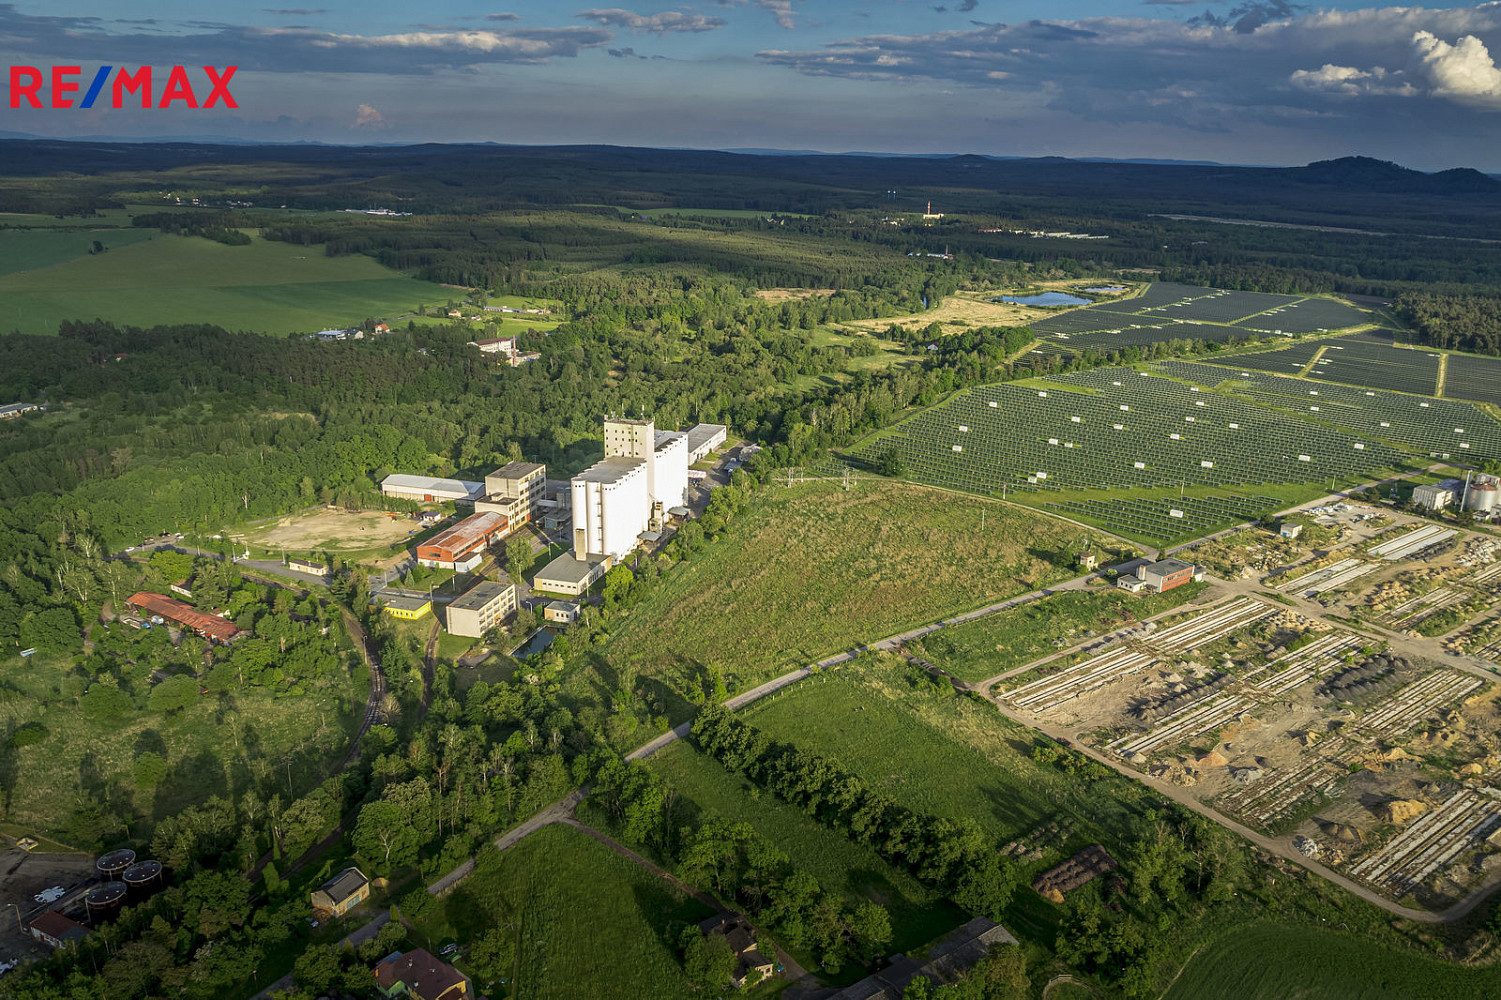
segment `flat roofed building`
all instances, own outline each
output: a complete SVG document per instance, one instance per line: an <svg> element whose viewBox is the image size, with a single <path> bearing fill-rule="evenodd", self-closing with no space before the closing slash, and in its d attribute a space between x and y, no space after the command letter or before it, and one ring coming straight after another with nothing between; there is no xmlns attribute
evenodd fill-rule
<svg viewBox="0 0 1501 1000"><path fill-rule="evenodd" d="M516 587L512 584L503 584L491 581L482 581L448 605L446 628L451 634L473 638L480 638L495 625L503 622L517 610Z"/></svg>
<svg viewBox="0 0 1501 1000"><path fill-rule="evenodd" d="M468 978L420 947L404 953L397 952L383 959L375 968L376 987L388 998L404 993L415 1000L457 1000L471 996Z"/></svg>
<svg viewBox="0 0 1501 1000"><path fill-rule="evenodd" d="M483 353L498 353L511 358L516 352L516 337L494 337L480 339L469 342L469 346L475 346Z"/></svg>
<svg viewBox="0 0 1501 1000"><path fill-rule="evenodd" d="M1447 481L1442 483L1420 485L1413 490L1412 499L1415 504L1431 510L1442 510L1452 505L1456 498L1454 484Z"/></svg>
<svg viewBox="0 0 1501 1000"><path fill-rule="evenodd" d="M516 461L508 464L487 475L485 480L486 498L476 504L475 511L491 511L505 515L511 528L533 521L544 494L546 483L546 467L541 464Z"/></svg>
<svg viewBox="0 0 1501 1000"><path fill-rule="evenodd" d="M565 552L554 559L534 576L532 588L536 591L576 596L582 595L597 581L602 578L612 564L610 559L590 560L578 560L571 553Z"/></svg>
<svg viewBox="0 0 1501 1000"><path fill-rule="evenodd" d="M628 457L606 457L572 479L572 507L574 535L573 554L578 561L594 561L604 558L621 559L635 548L639 534L647 528L650 516L647 463Z"/></svg>
<svg viewBox="0 0 1501 1000"><path fill-rule="evenodd" d="M507 529L506 516L490 511L474 514L447 528L417 546L416 554L419 564L430 567L452 569L457 572L469 572L483 561L487 546Z"/></svg>
<svg viewBox="0 0 1501 1000"><path fill-rule="evenodd" d="M342 916L369 897L370 882L357 867L349 867L340 872L311 893L310 900L315 915L322 919Z"/></svg>
<svg viewBox="0 0 1501 1000"><path fill-rule="evenodd" d="M422 597L413 597L405 595L392 595L385 599L384 612L393 617L404 620L415 620L421 618L431 610L432 604L430 598Z"/></svg>
<svg viewBox="0 0 1501 1000"><path fill-rule="evenodd" d="M127 597L127 603L176 622L208 639L220 642L229 642L240 634L240 629L227 619L201 611L181 601L150 592L142 591Z"/></svg>
<svg viewBox="0 0 1501 1000"><path fill-rule="evenodd" d="M670 507L681 506L684 502L687 489L687 473L690 460L688 453L688 439L686 433L657 431L653 460L651 467L653 473L649 488L656 514L660 514Z"/></svg>
<svg viewBox="0 0 1501 1000"><path fill-rule="evenodd" d="M18 418L26 413L38 411L42 408L38 404L24 403L13 403L11 404L0 405L0 419Z"/></svg>
<svg viewBox="0 0 1501 1000"><path fill-rule="evenodd" d="M562 601L552 601L544 606L544 619L549 622L560 624L571 624L579 618L581 611L581 606L577 603Z"/></svg>
<svg viewBox="0 0 1501 1000"><path fill-rule="evenodd" d="M288 561L287 567L294 571L318 577L324 577L330 574L330 568L321 564L293 559Z"/></svg>
<svg viewBox="0 0 1501 1000"><path fill-rule="evenodd" d="M1196 571L1193 565L1177 559L1169 558L1142 567L1136 572L1147 588L1160 592L1191 582Z"/></svg>
<svg viewBox="0 0 1501 1000"><path fill-rule="evenodd" d="M726 425L710 424L698 424L687 431L688 459L690 464L701 461L716 450L724 446L727 440L727 429Z"/></svg>
<svg viewBox="0 0 1501 1000"><path fill-rule="evenodd" d="M484 497L484 483L442 478L401 474L392 474L382 481L381 490L384 495L429 502L450 501L460 503L471 503Z"/></svg>

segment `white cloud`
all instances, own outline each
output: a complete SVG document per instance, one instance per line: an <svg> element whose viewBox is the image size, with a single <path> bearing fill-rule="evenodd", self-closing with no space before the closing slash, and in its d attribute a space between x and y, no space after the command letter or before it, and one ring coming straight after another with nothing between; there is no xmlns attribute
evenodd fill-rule
<svg viewBox="0 0 1501 1000"><path fill-rule="evenodd" d="M1413 43L1420 65L1434 94L1489 106L1501 106L1501 74L1484 43L1475 35L1464 35L1451 45L1427 31L1418 31L1413 37Z"/></svg>
<svg viewBox="0 0 1501 1000"><path fill-rule="evenodd" d="M626 29L630 31L659 34L684 32L697 33L714 30L727 24L722 18L684 11L666 11L648 15L639 14L623 9L592 9L578 13L577 17L593 21L601 25Z"/></svg>
<svg viewBox="0 0 1501 1000"><path fill-rule="evenodd" d="M353 127L367 129L382 130L390 127L383 115L374 107L366 103L362 103L357 107L356 120Z"/></svg>
<svg viewBox="0 0 1501 1000"><path fill-rule="evenodd" d="M792 0L756 0L757 6L771 13L774 17L778 26L784 29L791 30L796 27L792 5Z"/></svg>

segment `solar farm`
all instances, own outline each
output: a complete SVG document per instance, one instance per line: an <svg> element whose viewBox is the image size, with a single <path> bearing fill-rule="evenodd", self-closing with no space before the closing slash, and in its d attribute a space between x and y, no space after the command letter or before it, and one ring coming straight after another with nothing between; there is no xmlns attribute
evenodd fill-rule
<svg viewBox="0 0 1501 1000"><path fill-rule="evenodd" d="M1255 336L1278 336L1343 330L1369 323L1368 315L1352 306L1332 299L1227 290L1159 282L1151 284L1139 297L1109 301L1052 316L1031 325L1034 331L1044 342L1043 351L1119 350L1169 340L1201 340L1218 343Z"/></svg>

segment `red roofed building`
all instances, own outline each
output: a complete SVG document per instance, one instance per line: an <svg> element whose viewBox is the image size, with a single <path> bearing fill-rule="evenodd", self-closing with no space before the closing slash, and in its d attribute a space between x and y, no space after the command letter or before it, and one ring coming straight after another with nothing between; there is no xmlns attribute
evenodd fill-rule
<svg viewBox="0 0 1501 1000"><path fill-rule="evenodd" d="M460 572L469 572L482 561L488 544L507 530L508 520L504 515L494 512L485 512L472 515L418 545L416 553L418 561L423 566L450 569Z"/></svg>
<svg viewBox="0 0 1501 1000"><path fill-rule="evenodd" d="M375 968L376 987L388 998L403 993L416 1000L461 1000L470 996L469 979L449 965L436 958L424 949L419 948L405 953L394 953L381 961Z"/></svg>
<svg viewBox="0 0 1501 1000"><path fill-rule="evenodd" d="M56 949L81 940L89 934L89 929L58 912L49 910L33 920L30 926L32 937Z"/></svg>
<svg viewBox="0 0 1501 1000"><path fill-rule="evenodd" d="M142 591L127 597L127 603L148 612L176 622L210 640L227 643L239 635L241 631L231 622L219 616L202 612L183 602L154 593Z"/></svg>

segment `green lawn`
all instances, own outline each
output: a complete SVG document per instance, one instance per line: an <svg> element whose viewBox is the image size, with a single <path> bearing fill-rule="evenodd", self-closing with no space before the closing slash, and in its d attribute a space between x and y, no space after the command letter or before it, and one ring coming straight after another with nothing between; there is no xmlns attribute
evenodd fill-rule
<svg viewBox="0 0 1501 1000"><path fill-rule="evenodd" d="M151 239L157 232L151 229L114 229L95 231L83 228L61 229L0 229L0 276L35 271L77 258L87 257L96 239L111 252Z"/></svg>
<svg viewBox="0 0 1501 1000"><path fill-rule="evenodd" d="M1501 967L1469 968L1327 931L1268 923L1241 928L1222 937L1194 956L1163 1000L1446 1000L1468 1000L1501 996Z"/></svg>
<svg viewBox="0 0 1501 1000"><path fill-rule="evenodd" d="M1087 630L1100 635L1124 624L1127 612L1140 621L1185 603L1203 591L1203 583L1179 587L1164 594L1132 595L1111 586L1089 591L1066 591L932 634L910 645L915 652L962 680L976 682L1087 640Z"/></svg>
<svg viewBox="0 0 1501 1000"><path fill-rule="evenodd" d="M511 912L518 932L517 965L509 996L524 1000L572 1000L583 997L691 998L697 995L685 981L675 947L681 928L712 915L706 907L575 829L556 825L543 828L501 855L490 854L475 874L461 884L418 923L429 939L472 943L497 923L497 915ZM485 994L490 984L476 981L476 993Z"/></svg>
<svg viewBox="0 0 1501 1000"><path fill-rule="evenodd" d="M885 905L890 913L894 935L891 950L906 952L925 944L963 923L967 916L905 873L893 868L868 848L855 843L765 791L757 789L746 779L733 773L683 740L648 758L646 765L667 780L686 799L702 810L747 823L789 855L793 865L813 875L825 889L853 900L868 898Z"/></svg>
<svg viewBox="0 0 1501 1000"><path fill-rule="evenodd" d="M701 664L719 662L745 685L858 644L1056 582L1073 572L1060 565L1082 529L990 501L867 477L849 492L833 481L762 487L720 541L678 568L637 607L609 640L610 657L635 661L640 672L661 677Z"/></svg>
<svg viewBox="0 0 1501 1000"><path fill-rule="evenodd" d="M248 246L232 247L198 237L160 236L99 255L81 257L23 273L0 275L0 330L51 335L62 320L99 318L136 325L203 322L219 324L228 329L273 333L310 332L410 310L421 304L446 301L452 290L399 274L362 255L327 258L320 247L304 247L256 239ZM103 234L114 240L120 231Z"/></svg>

